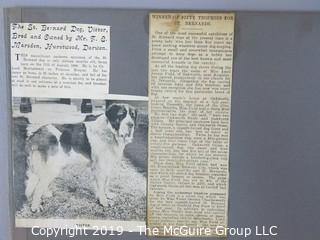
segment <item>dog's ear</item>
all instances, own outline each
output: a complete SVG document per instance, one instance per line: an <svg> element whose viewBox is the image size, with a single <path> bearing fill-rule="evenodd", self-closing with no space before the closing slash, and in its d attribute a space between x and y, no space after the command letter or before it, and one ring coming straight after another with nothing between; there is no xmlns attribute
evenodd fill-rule
<svg viewBox="0 0 320 240"><path fill-rule="evenodd" d="M136 125L137 116L138 112L137 109L131 106L129 106L129 112L130 116Z"/></svg>
<svg viewBox="0 0 320 240"><path fill-rule="evenodd" d="M116 104L112 104L108 107L107 108L105 114L110 123L115 130L119 130L120 124L120 115L119 117L118 113L121 108L122 107Z"/></svg>

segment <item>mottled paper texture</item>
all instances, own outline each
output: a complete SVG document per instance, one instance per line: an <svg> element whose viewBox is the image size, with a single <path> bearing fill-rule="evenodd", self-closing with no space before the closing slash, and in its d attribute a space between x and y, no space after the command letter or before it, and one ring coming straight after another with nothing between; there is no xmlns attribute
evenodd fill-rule
<svg viewBox="0 0 320 240"><path fill-rule="evenodd" d="M234 30L234 13L151 13L150 17L149 46L149 138L147 224L150 230L150 235L154 235L152 230L159 229L159 235L168 236L210 236L219 235L215 229L220 226L227 227L228 205L229 165L229 143L233 46Z"/></svg>

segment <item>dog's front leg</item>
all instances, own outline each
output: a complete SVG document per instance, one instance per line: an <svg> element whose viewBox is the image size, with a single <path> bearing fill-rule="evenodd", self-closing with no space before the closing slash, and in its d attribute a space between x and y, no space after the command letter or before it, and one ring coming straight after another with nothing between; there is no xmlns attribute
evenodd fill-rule
<svg viewBox="0 0 320 240"><path fill-rule="evenodd" d="M106 174L99 171L96 175L96 195L99 202L102 206L107 207L108 205L107 196L106 198L105 189L105 184L107 180L107 178Z"/></svg>
<svg viewBox="0 0 320 240"><path fill-rule="evenodd" d="M43 177L44 178L40 178L40 180L35 189L31 203L31 211L35 213L38 212L42 211L41 201L43 193L45 192L49 184L47 180Z"/></svg>

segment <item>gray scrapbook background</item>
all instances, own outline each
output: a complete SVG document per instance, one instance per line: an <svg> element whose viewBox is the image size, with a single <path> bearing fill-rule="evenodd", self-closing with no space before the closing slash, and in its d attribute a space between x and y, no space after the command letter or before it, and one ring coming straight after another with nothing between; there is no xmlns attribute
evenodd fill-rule
<svg viewBox="0 0 320 240"><path fill-rule="evenodd" d="M232 98L231 142L230 147L230 182L229 227L248 227L278 225L279 236L274 237L261 237L252 235L246 239L279 239L284 240L315 239L320 236L320 108L320 13L281 13L259 12L238 12L236 17L234 63ZM81 9L26 9L14 16L28 22L74 22L107 24L112 26L111 73L111 93L121 93L119 89L126 89L127 93L142 95L146 94L147 69L147 10L131 10ZM1 133L2 172L1 177L1 239L8 239L9 218L8 197L8 168L7 164L8 154L8 121L9 114L8 79L2 79L1 100ZM32 237L28 230L21 229L15 232L16 239L41 239ZM128 233L121 237L127 239L144 239L137 234ZM230 236L230 239L245 239L242 237ZM107 239L105 237L95 239Z"/></svg>

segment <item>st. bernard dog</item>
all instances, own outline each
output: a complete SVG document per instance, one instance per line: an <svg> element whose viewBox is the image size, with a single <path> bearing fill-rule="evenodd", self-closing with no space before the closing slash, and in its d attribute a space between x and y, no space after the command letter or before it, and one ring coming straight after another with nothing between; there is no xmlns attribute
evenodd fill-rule
<svg viewBox="0 0 320 240"><path fill-rule="evenodd" d="M86 121L75 124L51 124L43 126L33 133L29 138L27 144L27 150L29 154L28 161L25 195L31 204L31 212L37 212L43 209L41 203L43 196L49 197L53 195L49 190L50 183L58 176L60 172L65 166L85 161L91 168L93 174L95 194L99 203L105 207L109 205L106 196L111 173L115 162L121 160L125 146L132 141L137 115L137 110L131 106L126 104L118 104L114 103L107 107L105 114L100 115L93 121Z"/></svg>

